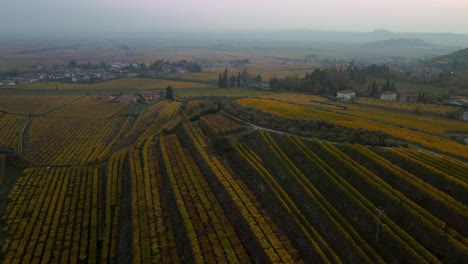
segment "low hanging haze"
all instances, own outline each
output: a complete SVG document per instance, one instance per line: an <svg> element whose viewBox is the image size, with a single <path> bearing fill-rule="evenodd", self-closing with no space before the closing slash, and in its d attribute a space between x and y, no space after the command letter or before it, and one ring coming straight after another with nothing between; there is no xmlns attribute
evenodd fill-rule
<svg viewBox="0 0 468 264"><path fill-rule="evenodd" d="M173 31L182 32L197 31L287 29L302 29L367 32L376 29L385 29L397 32L444 32L468 34L468 0L394 0L390 1L376 0L328 0L324 1L310 0L239 0L235 1L213 0L173 0L169 1L151 0L2 0L0 12L0 34L25 34L89 32L96 33L114 32L118 33L133 32L168 32Z"/></svg>

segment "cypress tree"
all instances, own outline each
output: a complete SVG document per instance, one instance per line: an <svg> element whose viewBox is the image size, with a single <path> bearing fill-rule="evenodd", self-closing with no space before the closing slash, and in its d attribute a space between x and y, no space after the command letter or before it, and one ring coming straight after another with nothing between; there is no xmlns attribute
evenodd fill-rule
<svg viewBox="0 0 468 264"><path fill-rule="evenodd" d="M223 88L229 87L228 86L228 72L226 67L223 74Z"/></svg>
<svg viewBox="0 0 468 264"><path fill-rule="evenodd" d="M219 74L218 83L218 88L222 88L223 86L223 79L221 73Z"/></svg>
<svg viewBox="0 0 468 264"><path fill-rule="evenodd" d="M234 75L231 75L230 83L230 87L234 87L235 85L236 79Z"/></svg>

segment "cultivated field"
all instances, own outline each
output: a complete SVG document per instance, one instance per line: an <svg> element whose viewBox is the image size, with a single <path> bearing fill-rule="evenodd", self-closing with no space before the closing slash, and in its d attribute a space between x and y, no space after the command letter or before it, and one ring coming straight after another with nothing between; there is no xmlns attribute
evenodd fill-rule
<svg viewBox="0 0 468 264"><path fill-rule="evenodd" d="M69 83L41 82L16 86L15 89L54 89L77 90L81 89L90 90L143 90L164 89L170 85L174 88L215 88L215 86L203 83L177 81L173 80L165 80L145 78L126 78L122 79L119 79L89 84Z"/></svg>
<svg viewBox="0 0 468 264"><path fill-rule="evenodd" d="M138 103L131 104L107 103L92 95L46 95L36 97L25 95L1 95L0 132L0 147L15 149L0 154L0 189L9 189L6 206L1 209L0 262L7 263L116 263L403 263L463 263L468 257L468 147L443 135L449 131L468 132L466 122L444 119L444 114L458 109L420 105L417 113L404 104L380 105L374 101L362 101L355 104L334 102L320 96L241 89L197 89L175 89L176 101L161 100L152 104ZM374 146L353 142L331 141L290 133L295 120L304 124L307 133L324 133L341 129L356 134L370 131L386 135ZM134 89L151 89L144 79L138 79ZM232 118L231 105L249 114ZM279 118L285 118L285 128L267 125ZM10 172L12 167L23 174L18 178ZM262 112L266 118L260 125L256 119ZM421 116L430 122L421 122Z"/></svg>

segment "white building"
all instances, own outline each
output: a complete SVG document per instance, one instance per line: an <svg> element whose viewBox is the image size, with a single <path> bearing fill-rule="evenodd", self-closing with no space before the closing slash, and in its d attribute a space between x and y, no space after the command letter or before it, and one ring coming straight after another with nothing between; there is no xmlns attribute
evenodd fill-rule
<svg viewBox="0 0 468 264"><path fill-rule="evenodd" d="M397 93L392 91L386 91L388 92L383 92L380 97L381 100L392 101L396 101L397 99Z"/></svg>
<svg viewBox="0 0 468 264"><path fill-rule="evenodd" d="M351 100L351 99L356 97L356 92L351 90L345 90L337 92L337 99L346 100Z"/></svg>

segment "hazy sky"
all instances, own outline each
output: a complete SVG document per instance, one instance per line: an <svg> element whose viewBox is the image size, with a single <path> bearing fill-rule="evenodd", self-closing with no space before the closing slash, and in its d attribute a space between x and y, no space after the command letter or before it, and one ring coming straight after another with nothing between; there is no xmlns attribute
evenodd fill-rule
<svg viewBox="0 0 468 264"><path fill-rule="evenodd" d="M386 29L399 32L448 32L468 34L468 0L302 0L232 0L228 1L220 0L86 0L1 0L0 9L0 32L61 32L65 30L73 32L80 31L102 32L109 31L117 32L174 31L208 30L228 29L232 30L245 29L286 29L290 28L350 31L370 31L376 29Z"/></svg>

